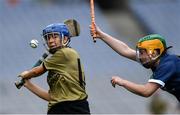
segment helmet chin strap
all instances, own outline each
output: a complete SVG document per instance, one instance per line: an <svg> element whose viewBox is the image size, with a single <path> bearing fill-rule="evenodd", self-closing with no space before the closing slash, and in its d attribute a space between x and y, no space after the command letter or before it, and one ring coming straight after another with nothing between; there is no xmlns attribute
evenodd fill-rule
<svg viewBox="0 0 180 115"><path fill-rule="evenodd" d="M62 46L64 47L68 45L69 43L69 38L64 44L64 41L62 41Z"/></svg>
<svg viewBox="0 0 180 115"><path fill-rule="evenodd" d="M65 37L62 33L61 35L61 38L63 38L61 42L63 48L64 47L65 47L69 44L70 40L71 39L67 39L67 40L68 41L64 42Z"/></svg>

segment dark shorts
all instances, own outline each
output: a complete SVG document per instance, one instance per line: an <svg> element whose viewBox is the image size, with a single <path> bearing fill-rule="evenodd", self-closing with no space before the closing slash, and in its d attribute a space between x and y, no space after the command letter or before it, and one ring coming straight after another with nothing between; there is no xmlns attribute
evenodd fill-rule
<svg viewBox="0 0 180 115"><path fill-rule="evenodd" d="M67 101L58 103L54 105L48 110L47 114L90 114L89 104L87 100L85 98L84 100L72 101Z"/></svg>

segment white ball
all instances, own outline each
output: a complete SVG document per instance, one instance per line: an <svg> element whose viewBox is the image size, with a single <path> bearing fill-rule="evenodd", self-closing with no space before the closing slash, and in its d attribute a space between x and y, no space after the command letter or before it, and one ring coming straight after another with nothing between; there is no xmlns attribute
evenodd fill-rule
<svg viewBox="0 0 180 115"><path fill-rule="evenodd" d="M36 39L32 39L30 42L30 46L33 48L37 48L38 47L38 43L39 43Z"/></svg>

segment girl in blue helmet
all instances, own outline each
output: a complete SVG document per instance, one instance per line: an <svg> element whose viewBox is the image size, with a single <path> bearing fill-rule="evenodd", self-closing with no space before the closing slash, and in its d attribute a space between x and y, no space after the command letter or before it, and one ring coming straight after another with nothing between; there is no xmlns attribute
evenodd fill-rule
<svg viewBox="0 0 180 115"><path fill-rule="evenodd" d="M90 114L89 105L87 99L88 96L85 89L85 79L84 70L82 64L81 65L79 54L73 49L69 47L70 37L69 31L65 24L60 23L57 23L49 25L44 29L43 30L43 38L46 47L51 54L52 55L47 58L46 58L40 66L33 68L30 70L22 72L19 76L26 80L24 86L32 92L41 98L49 102L48 105L48 114ZM48 72L47 81L49 86L49 90L47 91L32 83L29 79L39 76L45 73L46 72Z"/></svg>
<svg viewBox="0 0 180 115"><path fill-rule="evenodd" d="M144 37L139 40L136 46L136 50L130 48L128 45L121 41L103 32L95 23L95 31L94 28L90 27L90 31L92 36L96 33L96 36L107 44L120 55L134 61L136 61L142 64L145 68L150 69L151 69L153 73L146 84L142 85L143 84L137 84L133 82L124 79L118 76L113 76L111 80L111 82L113 86L118 85L123 87L133 93L144 97L148 97L150 96L160 88L174 95L178 100L180 103L180 58L176 55L168 54L167 51L166 42L163 37L157 34L154 34L148 35Z"/></svg>

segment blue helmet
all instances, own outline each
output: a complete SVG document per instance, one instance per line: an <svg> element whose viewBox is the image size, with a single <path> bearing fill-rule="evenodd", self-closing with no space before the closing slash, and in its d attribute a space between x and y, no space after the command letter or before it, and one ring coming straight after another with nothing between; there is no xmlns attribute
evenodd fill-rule
<svg viewBox="0 0 180 115"><path fill-rule="evenodd" d="M68 29L66 25L62 23L56 23L48 25L44 30L43 28L43 36L47 35L47 34L56 32L60 34L61 36L65 36L70 37L70 34Z"/></svg>
<svg viewBox="0 0 180 115"><path fill-rule="evenodd" d="M44 40L43 38L45 48L51 53L55 53L58 48L60 48L68 46L70 41L70 34L68 29L66 25L62 23L56 23L48 25L45 29L44 28L42 32L43 36ZM47 36L50 34L55 34L55 33L59 34L62 40L61 43L62 43L61 45L63 46L58 46L53 48L49 48L48 44L47 43ZM69 39L64 43L64 41L63 41L65 36Z"/></svg>

